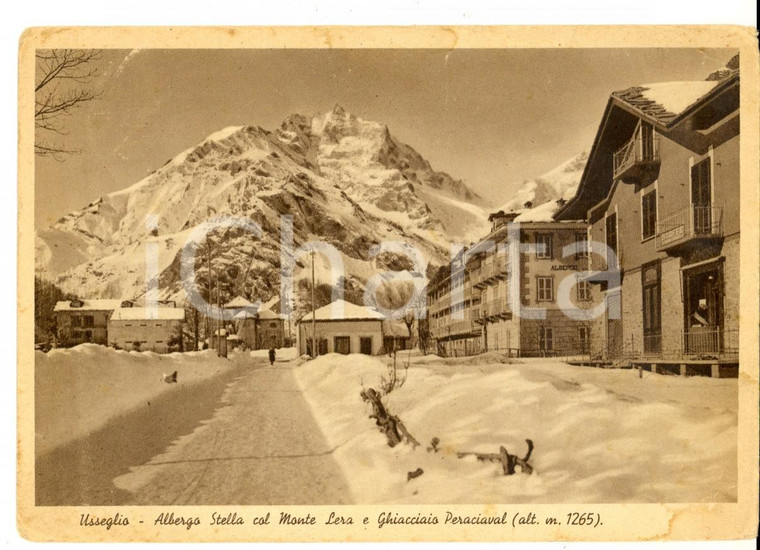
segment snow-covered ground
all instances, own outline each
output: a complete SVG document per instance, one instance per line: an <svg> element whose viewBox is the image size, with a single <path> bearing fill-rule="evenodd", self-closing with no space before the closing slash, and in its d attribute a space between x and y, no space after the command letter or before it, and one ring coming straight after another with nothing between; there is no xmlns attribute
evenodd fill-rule
<svg viewBox="0 0 760 550"><path fill-rule="evenodd" d="M506 360L492 354L463 359L412 356L406 383L383 399L392 414L398 415L421 446L414 451L408 444L391 449L369 415L372 409L359 398L362 388L379 388L379 377L386 373L388 358L330 355L302 363L296 370L297 379L328 441L339 448L333 453L346 475L357 503L429 503L696 502L732 501L737 495L737 381L732 379L686 378L645 373L641 379L636 371L574 367L555 360ZM527 438L534 440L533 475L503 476L500 465L456 456L459 451L497 452L501 444L512 454L524 456ZM425 451L433 437L440 438L440 453ZM407 482L407 473L422 467L424 475Z"/></svg>
<svg viewBox="0 0 760 550"><path fill-rule="evenodd" d="M103 426L109 421L138 406L155 399L163 393L176 390L183 385L197 383L219 374L246 359L243 354L230 354L230 360L218 358L213 350L162 355L151 352L120 351L94 344L83 344L73 348L52 350L48 353L35 352L35 386L36 454L39 456L62 445L86 435ZM163 381L163 375L178 371L177 384L168 384Z"/></svg>

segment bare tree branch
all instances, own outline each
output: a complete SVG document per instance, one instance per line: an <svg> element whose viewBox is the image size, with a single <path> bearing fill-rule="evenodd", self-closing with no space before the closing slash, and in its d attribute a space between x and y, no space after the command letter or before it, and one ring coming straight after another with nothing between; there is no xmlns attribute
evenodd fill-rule
<svg viewBox="0 0 760 550"><path fill-rule="evenodd" d="M64 160L65 156L78 152L57 144L44 141L43 137L45 132L66 135L64 120L76 108L99 97L99 93L91 88L92 80L100 74L95 62L101 59L103 53L99 50L67 50L41 50L36 53L37 73L35 88L35 127L38 132L35 142L35 154L39 156L48 156L60 161Z"/></svg>

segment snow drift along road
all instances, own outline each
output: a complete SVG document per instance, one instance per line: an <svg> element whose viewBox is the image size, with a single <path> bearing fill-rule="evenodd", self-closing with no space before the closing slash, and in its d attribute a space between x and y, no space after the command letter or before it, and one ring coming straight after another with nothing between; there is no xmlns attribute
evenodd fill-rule
<svg viewBox="0 0 760 550"><path fill-rule="evenodd" d="M422 446L414 451L407 444L391 449L368 415L372 412L359 396L362 388L379 387L379 377L386 372L386 358L328 355L298 366L297 378L325 435L332 445L341 445L334 455L350 484L357 503L414 503L713 502L734 501L737 495L737 380L649 375L639 380L636 372L573 367L554 360L530 360L517 364L501 364L492 356L461 359L459 364L429 356L413 358L406 383L383 400L392 414L398 415ZM500 465L456 458L456 451L497 452L501 444L511 453L522 456L526 450L525 438L534 440L533 475L502 476ZM434 436L441 440L439 454L424 451ZM407 472L422 468L424 475L407 483Z"/></svg>
<svg viewBox="0 0 760 550"><path fill-rule="evenodd" d="M83 344L73 348L52 350L48 353L35 352L35 452L38 456L91 433L118 416L167 392L174 391L181 386L200 382L220 374L234 366L234 360L219 359L213 350L162 355L151 352L120 351L94 344ZM162 381L163 375L178 372L178 384L168 384Z"/></svg>

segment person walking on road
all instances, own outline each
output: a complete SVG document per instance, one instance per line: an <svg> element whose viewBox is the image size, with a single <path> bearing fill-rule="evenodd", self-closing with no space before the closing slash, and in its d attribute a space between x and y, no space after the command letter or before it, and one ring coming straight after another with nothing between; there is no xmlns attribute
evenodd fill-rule
<svg viewBox="0 0 760 550"><path fill-rule="evenodd" d="M269 349L269 356L270 366L272 366L274 364L276 355L275 349L273 347Z"/></svg>

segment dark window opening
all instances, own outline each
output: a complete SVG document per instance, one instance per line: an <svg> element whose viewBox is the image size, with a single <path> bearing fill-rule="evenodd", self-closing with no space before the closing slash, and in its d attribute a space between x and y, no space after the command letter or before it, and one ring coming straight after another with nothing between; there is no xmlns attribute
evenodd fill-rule
<svg viewBox="0 0 760 550"><path fill-rule="evenodd" d="M617 269L617 256L618 252L617 245L617 213L613 213L606 217L605 228L605 236L606 244L608 248L607 253L607 270Z"/></svg>
<svg viewBox="0 0 760 550"><path fill-rule="evenodd" d="M539 347L540 351L544 352L548 352L553 350L553 329L548 327L539 327Z"/></svg>
<svg viewBox="0 0 760 550"><path fill-rule="evenodd" d="M656 191L654 190L647 193L642 196L642 238L647 239L655 236L656 230L657 215L656 198Z"/></svg>
<svg viewBox="0 0 760 550"><path fill-rule="evenodd" d="M334 339L334 351L337 353L347 355L351 353L350 337L346 336L336 336Z"/></svg>

